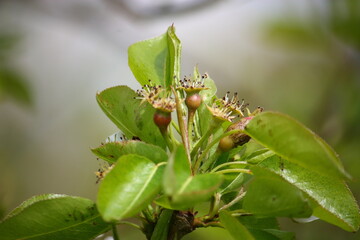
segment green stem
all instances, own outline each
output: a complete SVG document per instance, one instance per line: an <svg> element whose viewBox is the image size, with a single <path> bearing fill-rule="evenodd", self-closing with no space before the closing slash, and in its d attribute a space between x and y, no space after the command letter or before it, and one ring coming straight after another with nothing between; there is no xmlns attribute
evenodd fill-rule
<svg viewBox="0 0 360 240"><path fill-rule="evenodd" d="M193 170L194 169L197 169L200 165L200 164L206 155L207 155L211 148L223 138L232 134L243 131L241 130L236 129L236 130L229 131L224 133L218 137L216 138L210 143L207 146L200 156L196 159ZM199 142L201 140L200 138ZM214 132L216 131L215 129ZM195 147L194 148L195 150Z"/></svg>
<svg viewBox="0 0 360 240"><path fill-rule="evenodd" d="M187 130L186 123L185 119L183 115L183 111L182 106L178 94L175 90L173 86L171 86L172 91L175 97L176 105L176 109L178 121L179 126L183 143L185 149L189 164L190 167L191 165L191 160L189 142ZM191 166L190 169L191 171Z"/></svg>
<svg viewBox="0 0 360 240"><path fill-rule="evenodd" d="M197 171L203 172L207 171L208 168L219 158L222 153L218 148L215 153L208 158L207 161L205 161L201 167L200 166L201 162L202 158L199 157L197 160L196 166L194 166L195 169L199 169ZM200 170L199 168L200 167Z"/></svg>
<svg viewBox="0 0 360 240"><path fill-rule="evenodd" d="M208 222L204 223L204 222L197 221L196 224L193 225L197 228L215 227L218 227L223 228L223 226L219 223L221 222L216 221Z"/></svg>
<svg viewBox="0 0 360 240"><path fill-rule="evenodd" d="M219 165L213 169L212 170L211 172L216 172L217 170L229 165L238 165L236 164L245 165L243 164L247 165L248 163L244 161L237 161L233 162L230 162L224 163L220 165Z"/></svg>
<svg viewBox="0 0 360 240"><path fill-rule="evenodd" d="M194 126L195 139L199 139L200 138L199 127L197 123L199 123L199 113L200 112L196 111L194 116L194 120L196 121L193 122Z"/></svg>
<svg viewBox="0 0 360 240"><path fill-rule="evenodd" d="M172 151L174 147L167 130L163 131L161 131L161 133L170 151Z"/></svg>
<svg viewBox="0 0 360 240"><path fill-rule="evenodd" d="M192 146L192 138L193 138L192 134L193 130L193 126L195 111L191 110L188 110L188 135L190 150Z"/></svg>
<svg viewBox="0 0 360 240"><path fill-rule="evenodd" d="M239 213L245 214L249 213L247 212L243 209L237 209L235 210L228 210L229 213L234 214Z"/></svg>
<svg viewBox="0 0 360 240"><path fill-rule="evenodd" d="M155 222L155 220L152 213L151 212L149 208L149 206L145 208L142 212L142 213L147 221L150 222Z"/></svg>
<svg viewBox="0 0 360 240"><path fill-rule="evenodd" d="M254 214L250 213L244 211L243 213L238 212L240 213L232 213L231 215L235 217L240 216L250 216Z"/></svg>
<svg viewBox="0 0 360 240"><path fill-rule="evenodd" d="M116 223L119 224L123 224L131 226L142 231L142 228L138 225L134 223L126 221L120 221Z"/></svg>
<svg viewBox="0 0 360 240"><path fill-rule="evenodd" d="M181 132L178 125L173 121L171 121L172 126L173 126L178 133L180 136L181 134Z"/></svg>
<svg viewBox="0 0 360 240"><path fill-rule="evenodd" d="M246 173L252 175L253 175L252 171L248 169L228 169L224 170L221 170L215 173L222 173L220 174L231 173Z"/></svg>
<svg viewBox="0 0 360 240"><path fill-rule="evenodd" d="M180 145L180 143L174 136L172 128L170 128L169 134L170 140L172 143L174 147Z"/></svg>
<svg viewBox="0 0 360 240"><path fill-rule="evenodd" d="M223 206L219 209L220 211L229 208L241 200L246 194L246 191L245 193L243 188L241 188L237 196L231 201L227 204Z"/></svg>
<svg viewBox="0 0 360 240"><path fill-rule="evenodd" d="M213 204L210 210L209 214L207 218L209 219L213 219L216 214L218 213L220 206L221 195L220 193L216 193L214 196Z"/></svg>
<svg viewBox="0 0 360 240"><path fill-rule="evenodd" d="M215 125L214 127L215 124L211 123L213 124L210 124L209 130L203 135L195 145L191 152L191 157L194 157L196 153L197 153L199 149L202 145L205 140L209 140L208 139L212 133L213 133L221 126L217 126L216 130L215 128L214 130Z"/></svg>
<svg viewBox="0 0 360 240"><path fill-rule="evenodd" d="M115 240L119 240L120 239L118 235L116 224L112 224L113 239Z"/></svg>

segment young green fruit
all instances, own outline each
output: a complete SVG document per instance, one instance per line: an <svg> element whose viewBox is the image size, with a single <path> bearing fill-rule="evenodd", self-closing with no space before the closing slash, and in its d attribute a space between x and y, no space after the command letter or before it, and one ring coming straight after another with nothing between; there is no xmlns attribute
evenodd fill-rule
<svg viewBox="0 0 360 240"><path fill-rule="evenodd" d="M186 97L185 102L187 106L190 109L188 110L193 110L193 111L197 109L201 104L202 102L202 97L197 93L193 93L195 94L189 95Z"/></svg>
<svg viewBox="0 0 360 240"><path fill-rule="evenodd" d="M221 151L226 152L230 150L234 147L235 143L234 142L231 138L230 136L225 136L227 137L222 138L220 141L218 146Z"/></svg>
<svg viewBox="0 0 360 240"><path fill-rule="evenodd" d="M225 137L220 140L219 145L219 149L225 152L230 150L234 147L243 145L248 142L251 138L243 132L239 131L238 133L235 133ZM229 131L236 130L244 130L245 127L250 121L253 117L247 117L243 118L239 121L233 124L228 127L227 132Z"/></svg>

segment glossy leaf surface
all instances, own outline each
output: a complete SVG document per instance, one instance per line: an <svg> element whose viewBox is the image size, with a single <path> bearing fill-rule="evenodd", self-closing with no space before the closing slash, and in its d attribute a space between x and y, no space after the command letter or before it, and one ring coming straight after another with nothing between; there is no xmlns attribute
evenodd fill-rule
<svg viewBox="0 0 360 240"><path fill-rule="evenodd" d="M132 154L121 157L118 161L115 166L105 177L102 181L99 189L97 201L98 209L105 221L115 221L130 217L141 211L146 205L150 203L159 192L161 188L161 180L163 173L164 165L156 165L150 160L142 156Z"/></svg>
<svg viewBox="0 0 360 240"><path fill-rule="evenodd" d="M336 154L327 143L324 142L321 138L297 121L288 116L279 113L269 112L264 112L254 117L245 128L245 132L258 142L271 150L281 157L302 167L316 172L320 174L329 176L342 177L346 174L342 165Z"/></svg>
<svg viewBox="0 0 360 240"><path fill-rule="evenodd" d="M249 230L249 231L256 240L293 240L295 239L295 235L293 232L281 231L279 227L279 225L276 219L277 218L258 218L254 216L241 216L236 218Z"/></svg>
<svg viewBox="0 0 360 240"><path fill-rule="evenodd" d="M217 174L200 174L202 175L191 176L186 179L176 190L173 194L169 195L165 195L154 201L161 206L165 207L169 209L178 210L184 210L197 204L201 203L210 199L213 194L214 194L221 184L223 179L221 175Z"/></svg>
<svg viewBox="0 0 360 240"><path fill-rule="evenodd" d="M96 208L95 204L91 200L78 197L56 194L47 194L33 197L22 204L11 212L0 224L0 240L28 239L35 240L65 240L92 239L101 234L109 230L111 226L103 221Z"/></svg>
<svg viewBox="0 0 360 240"><path fill-rule="evenodd" d="M221 212L220 213L220 220L221 222L224 226L227 231L228 229L228 231L235 240L255 240L255 239L245 226L238 221L235 217L231 216L228 212L223 211Z"/></svg>
<svg viewBox="0 0 360 240"><path fill-rule="evenodd" d="M180 72L180 63L181 45L179 40L175 34L175 29L171 26L166 33L154 38L138 42L130 46L128 50L128 60L129 66L138 82L142 85L149 84L149 79L156 85L160 85L168 87L173 83L176 72Z"/></svg>
<svg viewBox="0 0 360 240"><path fill-rule="evenodd" d="M240 173L239 175L238 173L236 177L232 177L230 183L225 186L221 191L220 193L223 194L233 191L240 188L244 181L245 180L244 173ZM228 175L232 176L229 174L228 174Z"/></svg>
<svg viewBox="0 0 360 240"><path fill-rule="evenodd" d="M110 163L115 163L121 156L129 154L135 154L146 157L155 163L166 162L168 157L165 151L161 148L157 146L139 141L123 141L121 142L109 142L102 145L96 148L90 149L94 154L102 159L107 161Z"/></svg>
<svg viewBox="0 0 360 240"><path fill-rule="evenodd" d="M320 175L316 172L305 169L297 165L276 156L274 156L265 160L258 165L260 167L265 168L277 174L290 183L308 195L314 201L313 214L323 220L338 226L348 231L357 231L359 227L360 221L359 210L356 202L352 194L346 185L344 181L338 179Z"/></svg>
<svg viewBox="0 0 360 240"><path fill-rule="evenodd" d="M305 194L298 189L282 179L282 178L275 174L260 168L253 167L252 170L256 178L249 184L247 193L243 201L243 209L247 212L249 212L259 216L280 217L310 217L312 213L311 208Z"/></svg>
<svg viewBox="0 0 360 240"><path fill-rule="evenodd" d="M129 139L135 136L138 137L143 141L165 148L165 143L160 131L153 121L153 116L156 110L146 102L141 103L141 100L134 98L139 97L133 90L126 86L117 86L115 87L109 88L97 94L97 101L104 112L125 135Z"/></svg>
<svg viewBox="0 0 360 240"><path fill-rule="evenodd" d="M199 175L191 176L182 184L178 190L172 197L172 203L177 206L186 207L184 206L190 207L202 202L209 200L213 193L217 190L221 183L223 179L221 175L209 173L210 174L203 174Z"/></svg>
<svg viewBox="0 0 360 240"><path fill-rule="evenodd" d="M183 146L179 146L173 153L170 157L167 165L165 169L163 181L164 192L168 195L172 195L176 193L181 187L184 182L191 176L191 172L189 162L188 162L186 154L185 149Z"/></svg>

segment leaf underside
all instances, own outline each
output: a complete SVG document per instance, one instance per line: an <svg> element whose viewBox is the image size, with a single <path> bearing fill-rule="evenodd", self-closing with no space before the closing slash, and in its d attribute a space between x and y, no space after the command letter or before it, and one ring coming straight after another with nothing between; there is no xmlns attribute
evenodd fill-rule
<svg viewBox="0 0 360 240"><path fill-rule="evenodd" d="M129 154L135 154L146 157L155 163L166 162L168 157L165 151L161 148L155 145L148 144L140 141L135 141L129 140L131 141L112 142L106 143L96 148L90 149L94 154L102 159L107 161L110 163L115 163L121 156Z"/></svg>

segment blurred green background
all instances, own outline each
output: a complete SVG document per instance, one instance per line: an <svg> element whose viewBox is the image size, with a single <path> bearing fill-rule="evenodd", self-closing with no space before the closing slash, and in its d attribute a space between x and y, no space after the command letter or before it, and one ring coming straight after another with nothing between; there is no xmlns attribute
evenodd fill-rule
<svg viewBox="0 0 360 240"><path fill-rule="evenodd" d="M95 199L97 188L94 172L99 164L89 150L117 130L102 112L95 102L95 92L116 85L128 85L134 89L139 88L127 65L127 47L134 42L160 35L174 22L183 45L183 75L191 73L194 65L198 64L201 72L208 72L218 85L218 96L223 95L227 90L236 91L249 102L251 107L262 106L267 110L283 112L298 119L331 144L340 156L347 170L354 178L348 185L359 202L360 194L360 0L249 0L243 1L191 0L103 0L65 0L61 1L39 0L2 0L0 6L0 217L31 196L43 193L62 193ZM305 224L297 224L285 219L280 219L283 228L297 233L297 239L360 239L360 233L349 233L321 221ZM209 229L200 229L189 235L185 239L231 239L223 230ZM142 235L129 227L120 227L124 239L143 239Z"/></svg>

